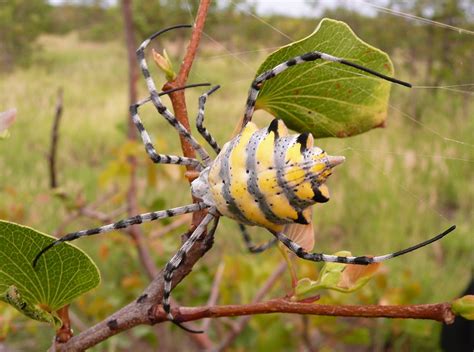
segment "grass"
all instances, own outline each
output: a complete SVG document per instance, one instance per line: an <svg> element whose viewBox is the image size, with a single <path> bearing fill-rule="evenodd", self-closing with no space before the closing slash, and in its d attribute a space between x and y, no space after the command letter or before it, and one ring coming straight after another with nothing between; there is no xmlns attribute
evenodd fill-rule
<svg viewBox="0 0 474 352"><path fill-rule="evenodd" d="M457 231L441 242L386 264L383 272L365 288L355 295L327 294L322 299L334 302L426 303L450 300L460 294L471 278L474 243L471 230L474 193L472 178L473 148L468 144L474 132L473 105L460 94L446 91L411 91L394 86L387 127L347 139L323 139L316 143L331 154L347 156L346 164L338 168L328 183L332 194L331 202L315 207L316 249L329 253L348 249L355 254L383 254L426 239L456 223ZM9 139L0 141L0 218L18 222L52 233L65 217L68 209L48 190L47 153L57 88L64 88L64 107L59 154L59 182L71 197L92 201L116 184L122 191L126 186L127 170L122 168L124 155L134 148L124 146L127 112L126 55L121 43L96 44L79 41L75 34L64 37L42 37L44 50L36 54L34 64L1 78L0 110L17 106L18 118ZM276 249L256 257L245 253L235 225L227 219L217 234L215 248L176 290L175 297L185 305L206 303L216 266L221 260L226 263L220 303L248 302L281 259ZM106 316L138 294L146 282L128 238L112 235L81 241L77 243L95 258L102 272L103 282L100 287L74 304L73 309L88 324ZM190 82L210 81L223 87L207 101L206 124L221 144L228 140L244 108L248 86L264 54L243 56L240 63L227 56L216 57L213 47L204 47L195 65ZM154 206L169 207L190 203L189 190L179 167L150 165L143 152L140 157L140 198L143 212ZM440 328L431 322L392 322L384 322L384 332L377 332L377 322L369 322L375 340L385 337L410 346L421 344L427 349L436 348L436 340L431 335ZM163 152L179 153L177 138L171 127L150 107L143 107L142 118ZM288 336L288 323L301 334L297 319L257 317L238 342L239 346L247 347L261 343L258 334L270 320L276 335ZM177 236L168 236L149 242L161 268L179 245ZM337 330L331 318L310 318L310 324L329 334L349 334L354 328L343 322ZM422 119L412 115L411 95L416 93L425 103ZM195 116L200 88L186 91L191 119ZM296 261L301 276L316 275L319 265ZM82 219L71 225L68 230L96 226L93 221ZM104 208L109 210L119 207L124 198L122 192ZM258 111L255 120L262 127L270 121L269 115ZM273 296L283 295L288 289L288 279L275 289ZM21 345L21 331L6 340ZM119 337L107 343L124 348L125 341ZM160 225L145 225L147 234ZM144 82L140 80L140 95L145 97ZM256 238L269 239L260 230ZM153 68L154 77L163 77ZM49 337L41 343L48 347ZM346 341L357 340L357 334ZM293 344L288 337L286 346Z"/></svg>

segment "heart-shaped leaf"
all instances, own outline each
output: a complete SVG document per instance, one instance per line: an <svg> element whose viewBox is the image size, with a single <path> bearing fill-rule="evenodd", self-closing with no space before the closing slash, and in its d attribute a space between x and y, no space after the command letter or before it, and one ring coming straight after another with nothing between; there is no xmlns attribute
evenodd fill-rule
<svg viewBox="0 0 474 352"><path fill-rule="evenodd" d="M256 105L256 109L263 109L275 116L284 120L287 126L296 131L302 132L307 131L312 133L314 137L344 137L362 133L376 127L384 125L390 88L390 83L356 69L337 63L318 60L293 66L263 84ZM313 51L318 51L348 60L389 76L393 76L393 66L387 54L365 43L355 35L348 25L342 22L324 18L311 35L281 48L270 55L258 69L257 75L276 66L294 57Z"/></svg>
<svg viewBox="0 0 474 352"><path fill-rule="evenodd" d="M31 267L33 260L40 250L55 240L53 237L41 233L31 228L5 221L0 221L0 293L0 299L12 305L26 315L34 319L58 324L56 318L40 311L51 313L69 303L75 298L97 286L100 281L100 276L97 268L93 261L81 250L69 244L62 244L40 259L36 268Z"/></svg>

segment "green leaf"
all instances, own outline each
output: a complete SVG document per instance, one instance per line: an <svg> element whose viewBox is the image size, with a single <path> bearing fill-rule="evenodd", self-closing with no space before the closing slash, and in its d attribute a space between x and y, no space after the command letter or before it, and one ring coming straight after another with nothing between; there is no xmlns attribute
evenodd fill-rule
<svg viewBox="0 0 474 352"><path fill-rule="evenodd" d="M310 280L309 278L304 278L298 281L295 291L295 299L300 299L308 295L313 295L318 291L324 289L329 289L345 293L353 292L364 286L373 276L377 271L381 263L376 263L364 266L359 265L336 263L325 263L317 281ZM351 256L351 253L347 251L341 251L334 254L338 256Z"/></svg>
<svg viewBox="0 0 474 352"><path fill-rule="evenodd" d="M24 314L34 319L57 324L57 317L43 312L52 313L67 304L77 297L97 286L100 281L100 275L96 266L90 258L78 248L69 244L61 244L41 257L36 268L31 267L33 260L40 250L56 239L28 227L0 220L0 292L3 292L0 299L12 305Z"/></svg>
<svg viewBox="0 0 474 352"><path fill-rule="evenodd" d="M351 67L338 63L317 60L312 62L296 65L264 83L257 100L256 109L262 109L279 118L283 119L287 126L296 131L302 132L307 131L312 133L314 137L328 137L332 136L343 137L355 135L384 125L390 88L390 83ZM313 51L318 51L348 60L389 76L393 76L393 66L387 54L371 46L359 39L345 23L329 19L323 19L311 35L301 40L283 47L271 54L259 68L257 75L289 59Z"/></svg>
<svg viewBox="0 0 474 352"><path fill-rule="evenodd" d="M452 309L455 314L463 317L466 319L470 320L474 320L474 295L467 295L453 301L452 305Z"/></svg>

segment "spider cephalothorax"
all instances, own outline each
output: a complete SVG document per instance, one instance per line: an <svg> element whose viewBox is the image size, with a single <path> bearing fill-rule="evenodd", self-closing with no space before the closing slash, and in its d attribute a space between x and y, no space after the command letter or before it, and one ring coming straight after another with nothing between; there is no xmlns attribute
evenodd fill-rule
<svg viewBox="0 0 474 352"><path fill-rule="evenodd" d="M186 330L193 332L176 321L171 311L170 296L174 271L184 262L186 255L195 242L203 236L213 236L220 216L224 215L235 219L242 224L257 225L268 229L275 238L269 244L279 241L299 257L305 260L346 263L365 265L386 260L410 252L437 240L454 230L455 225L431 239L400 251L380 256L345 257L310 252L313 247L310 210L313 203L329 201L329 194L325 182L333 167L343 162L345 157L329 156L319 148L313 146L313 138L310 134L290 135L282 121L274 120L268 127L259 130L251 121L259 91L263 83L293 66L317 60L325 60L349 66L389 81L409 87L408 83L384 75L346 60L316 51L292 58L259 75L250 86L241 132L221 149L203 125L204 107L208 96L220 87L215 87L199 98L199 111L196 121L197 129L218 155L213 162L208 153L160 100L160 96L168 92L158 93L145 59L145 49L152 40L162 33L176 28L191 27L186 25L177 25L156 33L142 43L136 53L150 96L130 106L131 118L140 134L146 152L154 163L191 166L200 171L199 177L193 182L191 193L202 200L194 204L141 214L101 227L69 233L42 249L34 259L33 266L37 265L42 254L57 245L83 237L107 232L146 222L207 209L207 214L178 251L164 267L164 290L162 304L169 320ZM138 107L150 102L154 105L158 113L162 115L178 133L192 145L200 156L201 160L179 156L158 154L138 114ZM250 244L248 234L243 230L244 238L249 248L256 253L269 246L256 247ZM301 240L299 227L304 227L305 234ZM207 233L207 227L214 218L214 224Z"/></svg>

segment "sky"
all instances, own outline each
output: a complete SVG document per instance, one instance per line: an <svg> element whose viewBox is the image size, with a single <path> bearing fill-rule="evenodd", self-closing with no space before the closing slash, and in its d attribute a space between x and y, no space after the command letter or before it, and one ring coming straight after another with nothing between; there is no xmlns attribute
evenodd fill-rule
<svg viewBox="0 0 474 352"><path fill-rule="evenodd" d="M327 8L334 8L338 6L342 6L356 10L368 14L375 14L375 10L369 6L363 6L365 1L359 0L320 0L314 1L318 4L313 7L309 6L307 0L249 0L249 2L256 5L257 13L261 15L278 14L284 14L299 17L304 16L308 17L315 16L319 16ZM73 2L76 0L49 0L50 3L55 4L60 4L66 2ZM228 3L233 0L216 0L220 3ZM107 0L108 3L112 4L116 4L118 0ZM381 5L385 2L380 0L378 1L370 1L372 2Z"/></svg>
<svg viewBox="0 0 474 352"><path fill-rule="evenodd" d="M270 14L285 14L297 17L306 16L304 17L320 16L323 11L328 8L334 8L339 6L343 6L351 9L358 10L367 14L372 14L376 11L366 6L360 6L364 5L362 1L346 0L322 0L316 1L317 5L311 7L306 0L298 0L294 1L282 0L252 0L251 2L256 4L258 13L267 15Z"/></svg>

